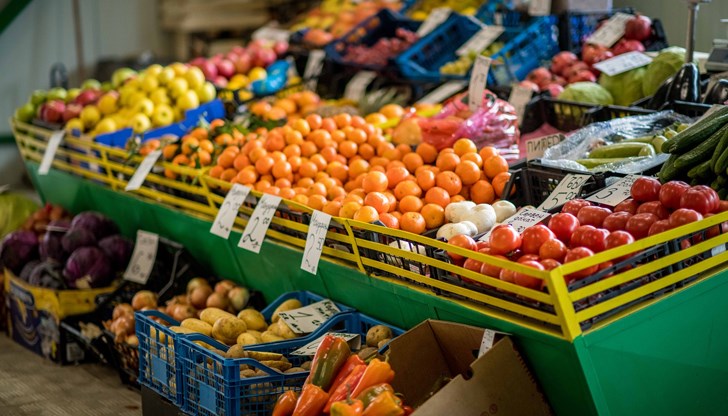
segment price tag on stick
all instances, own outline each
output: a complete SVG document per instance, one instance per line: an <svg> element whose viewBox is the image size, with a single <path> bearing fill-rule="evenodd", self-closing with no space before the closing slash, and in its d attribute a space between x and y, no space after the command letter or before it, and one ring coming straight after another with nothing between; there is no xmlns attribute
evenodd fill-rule
<svg viewBox="0 0 728 416"><path fill-rule="evenodd" d="M489 329L485 329L479 350L478 354L478 358L485 354L489 349L491 349L494 343L496 332Z"/></svg>
<svg viewBox="0 0 728 416"><path fill-rule="evenodd" d="M227 194L218 212L210 230L210 233L225 239L229 237L233 224L240 207L250 192L250 188L239 184L234 184L231 189Z"/></svg>
<svg viewBox="0 0 728 416"><path fill-rule="evenodd" d="M471 76L468 93L468 102L470 110L474 112L481 107L483 98L483 93L485 89L491 62L491 59L487 57L478 55L474 64Z"/></svg>
<svg viewBox="0 0 728 416"><path fill-rule="evenodd" d="M330 335L345 339L352 350L358 350L361 345L361 336L357 334L331 332L325 335L324 335L296 350L291 353L292 355L303 356L314 356L319 346L326 335Z"/></svg>
<svg viewBox="0 0 728 416"><path fill-rule="evenodd" d="M462 90L467 86L467 82L463 81L450 81L443 84L432 91L418 101L418 103L423 104L435 104L440 103L444 101L456 93Z"/></svg>
<svg viewBox="0 0 728 416"><path fill-rule="evenodd" d="M323 68L325 53L323 50L311 50L304 71L304 75L303 77L307 84L307 88L312 91L316 91L319 76Z"/></svg>
<svg viewBox="0 0 728 416"><path fill-rule="evenodd" d="M138 230L134 249L130 260L126 270L123 276L124 279L141 284L146 284L152 272L157 253L159 236L157 234L141 230Z"/></svg>
<svg viewBox="0 0 728 416"><path fill-rule="evenodd" d="M605 46L609 48L613 46L616 42L624 36L627 21L633 18L633 15L618 12L616 13L591 35L587 39L585 43L591 43Z"/></svg>
<svg viewBox="0 0 728 416"><path fill-rule="evenodd" d="M504 26L485 26L468 40L461 47L456 50L456 55L461 56L472 52L475 53L479 53L483 51L495 41L504 31Z"/></svg>
<svg viewBox="0 0 728 416"><path fill-rule="evenodd" d="M301 265L301 269L315 275L317 272L318 265L323 249L324 244L331 219L331 216L320 211L314 210L310 222Z"/></svg>
<svg viewBox="0 0 728 416"><path fill-rule="evenodd" d="M47 175L49 171L56 154L57 150L65 135L65 131L61 130L59 131L55 131L50 137L44 154L39 167L38 172L39 175Z"/></svg>
<svg viewBox="0 0 728 416"><path fill-rule="evenodd" d="M540 223L551 215L546 212L534 209L527 208L523 208L510 218L507 219L502 223L510 225L520 234L527 228ZM492 230L490 230L480 237L478 241L488 241Z"/></svg>
<svg viewBox="0 0 728 416"><path fill-rule="evenodd" d="M652 62L652 58L643 53L636 51L625 53L592 65L597 69L607 75L612 76L620 74L631 70L637 68L645 66Z"/></svg>
<svg viewBox="0 0 728 416"><path fill-rule="evenodd" d="M526 107L532 98L533 90L529 88L518 85L514 85L509 96L508 102L513 106L516 112L519 123L522 123Z"/></svg>
<svg viewBox="0 0 728 416"><path fill-rule="evenodd" d="M611 206L615 206L630 197L631 185L640 177L636 175L629 175L607 187L586 199L589 201L595 202Z"/></svg>
<svg viewBox="0 0 728 416"><path fill-rule="evenodd" d="M531 160L542 157L546 149L547 149L559 143L565 139L565 137L561 132L556 134L550 135L526 141L526 156L528 160Z"/></svg>
<svg viewBox="0 0 728 416"><path fill-rule="evenodd" d="M268 194L263 194L252 214L248 223L237 246L256 253L259 253L266 233L281 201L281 197Z"/></svg>
<svg viewBox="0 0 728 416"><path fill-rule="evenodd" d="M304 334L313 332L330 318L340 312L340 310L333 301L327 299L301 308L279 313L279 317L285 322L294 333L300 334Z"/></svg>
<svg viewBox="0 0 728 416"><path fill-rule="evenodd" d="M131 191L139 189L157 161L162 154L162 150L155 150L150 153L144 158L135 172L125 187L125 191Z"/></svg>
<svg viewBox="0 0 728 416"><path fill-rule="evenodd" d="M376 77L376 73L371 71L361 71L354 75L345 88L344 97L354 101L359 101L363 97L366 92L366 89L369 85Z"/></svg>
<svg viewBox="0 0 728 416"><path fill-rule="evenodd" d="M451 13L451 9L446 7L439 7L433 9L428 16L423 22L418 29L416 33L421 38L423 37L439 26L441 24L449 17Z"/></svg>
<svg viewBox="0 0 728 416"><path fill-rule="evenodd" d="M584 184L590 177L590 175L571 174L567 174L546 199L537 209L547 211L562 205L578 196L581 189Z"/></svg>

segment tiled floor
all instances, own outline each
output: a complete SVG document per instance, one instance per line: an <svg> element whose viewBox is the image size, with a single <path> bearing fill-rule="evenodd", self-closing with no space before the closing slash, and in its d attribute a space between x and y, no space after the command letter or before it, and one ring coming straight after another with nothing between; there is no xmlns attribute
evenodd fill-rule
<svg viewBox="0 0 728 416"><path fill-rule="evenodd" d="M5 416L137 416L141 415L141 400L139 392L122 385L117 375L112 369L95 364L86 364L75 366L59 366L45 360L15 343L4 334L0 334L0 415Z"/></svg>

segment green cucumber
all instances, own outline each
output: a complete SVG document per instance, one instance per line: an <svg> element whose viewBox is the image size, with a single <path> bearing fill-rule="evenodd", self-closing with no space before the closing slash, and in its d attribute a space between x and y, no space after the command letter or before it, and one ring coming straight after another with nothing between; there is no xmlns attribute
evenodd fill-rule
<svg viewBox="0 0 728 416"><path fill-rule="evenodd" d="M707 160L709 163L714 151L723 137L723 134L728 125L715 132L706 140L699 144L694 148L683 154L675 161L675 167L679 169L688 168Z"/></svg>
<svg viewBox="0 0 728 416"><path fill-rule="evenodd" d="M651 148L652 146L646 143L634 142L623 142L620 143L599 147L593 150L589 153L588 158L592 159L599 158L621 158L638 156L643 149L648 146Z"/></svg>
<svg viewBox="0 0 728 416"><path fill-rule="evenodd" d="M710 186L713 190L717 191L721 189L721 187L718 183L717 178L710 184Z"/></svg>
<svg viewBox="0 0 728 416"><path fill-rule="evenodd" d="M727 177L724 175L719 175L717 178L717 183L722 186L725 186L727 183L728 185L728 177Z"/></svg>
<svg viewBox="0 0 728 416"><path fill-rule="evenodd" d="M663 146L663 151L670 153L681 154L692 149L700 144L717 131L728 121L728 105L717 110L708 116L699 120L688 128L681 131Z"/></svg>
<svg viewBox="0 0 728 416"><path fill-rule="evenodd" d="M600 166L612 163L624 163L637 161L646 158L642 157L638 157L629 157L607 158L597 158L577 159L576 162L579 163L588 169L594 168Z"/></svg>
<svg viewBox="0 0 728 416"><path fill-rule="evenodd" d="M698 165L697 165L691 168L687 173L688 178L692 178L690 179L697 178L699 175L699 170L702 166L702 164Z"/></svg>
<svg viewBox="0 0 728 416"><path fill-rule="evenodd" d="M711 165L712 169L716 174L720 174L725 168L721 169L721 166L728 165L728 154L725 153L728 151L728 124L719 130L719 132L722 132L722 137L719 144L716 148L711 159ZM726 155L724 158L724 153Z"/></svg>
<svg viewBox="0 0 728 416"><path fill-rule="evenodd" d="M679 157L676 155L671 155L663 165L658 175L659 179L664 183L676 179L680 174L682 172L674 167L675 160Z"/></svg>

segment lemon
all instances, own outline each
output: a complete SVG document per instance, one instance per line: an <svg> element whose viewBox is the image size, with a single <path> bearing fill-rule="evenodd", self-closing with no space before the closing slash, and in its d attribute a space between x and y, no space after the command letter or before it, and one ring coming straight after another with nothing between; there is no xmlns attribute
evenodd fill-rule
<svg viewBox="0 0 728 416"><path fill-rule="evenodd" d="M99 121L101 117L101 114L98 108L94 105L86 105L82 110L80 114L80 118L86 128L93 128Z"/></svg>
<svg viewBox="0 0 728 416"><path fill-rule="evenodd" d="M117 130L117 124L111 117L106 117L99 121L94 130L96 134L103 134L113 132Z"/></svg>
<svg viewBox="0 0 728 416"><path fill-rule="evenodd" d="M255 67L249 71L248 76L248 77L251 82L259 80L264 79L267 77L267 73L265 69L260 67Z"/></svg>
<svg viewBox="0 0 728 416"><path fill-rule="evenodd" d="M113 113L117 111L118 107L119 95L114 92L104 94L98 101L97 105L102 115L108 115Z"/></svg>
<svg viewBox="0 0 728 416"><path fill-rule="evenodd" d="M188 83L189 89L195 89L201 86L205 82L205 78L204 74L200 68L196 67L190 67L188 71L184 75L184 77Z"/></svg>

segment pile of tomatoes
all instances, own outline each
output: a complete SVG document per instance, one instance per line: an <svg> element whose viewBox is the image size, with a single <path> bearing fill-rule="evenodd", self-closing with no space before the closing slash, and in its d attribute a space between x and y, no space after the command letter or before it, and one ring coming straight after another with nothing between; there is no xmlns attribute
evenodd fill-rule
<svg viewBox="0 0 728 416"><path fill-rule="evenodd" d="M641 239L684 225L698 221L728 209L728 201L721 201L714 190L706 186L692 186L680 181L672 181L662 185L656 178L640 177L632 185L629 198L610 209L583 199L568 200L560 212L538 224L527 228L520 235L511 225L499 225L494 228L487 241L478 242L465 235L454 237L449 243L496 257L500 259L514 261L539 270L550 270L564 264L588 257L605 250L629 244ZM545 284L543 280L451 253L448 253L453 262L473 271L532 289L541 290ZM598 265L594 265L565 276L566 283L586 278L600 270L612 267L613 263L629 259L628 255ZM728 222L708 229L705 238L711 238L728 230ZM683 249L690 245L691 239L686 239L681 242ZM483 284L463 278L467 282L478 285Z"/></svg>

